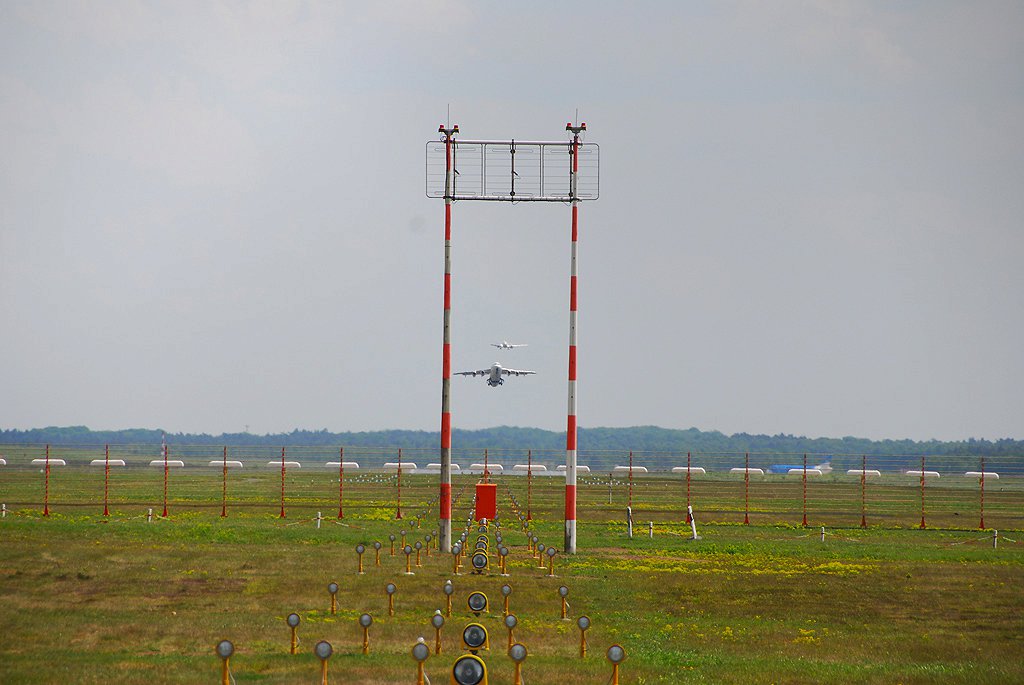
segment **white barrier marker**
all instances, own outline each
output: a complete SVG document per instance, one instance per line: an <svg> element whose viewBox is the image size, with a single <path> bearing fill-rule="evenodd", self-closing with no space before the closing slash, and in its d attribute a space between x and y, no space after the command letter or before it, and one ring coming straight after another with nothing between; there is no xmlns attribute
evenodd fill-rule
<svg viewBox="0 0 1024 685"><path fill-rule="evenodd" d="M695 520L692 509L692 505L687 505L688 513L691 525L692 533L692 540L697 540L701 539L697 533L696 527Z"/></svg>

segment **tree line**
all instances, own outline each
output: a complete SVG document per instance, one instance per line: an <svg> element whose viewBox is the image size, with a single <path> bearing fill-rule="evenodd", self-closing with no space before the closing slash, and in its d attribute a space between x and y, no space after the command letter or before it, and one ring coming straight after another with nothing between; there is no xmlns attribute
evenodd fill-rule
<svg viewBox="0 0 1024 685"><path fill-rule="evenodd" d="M727 435L718 431L703 431L696 428L668 429L654 426L579 428L578 433L579 450L591 453L604 451L679 454L690 452L708 454L787 454L897 456L981 456L1024 457L1024 441L1006 438L994 440L972 438L958 441L873 440L848 436L840 438L812 438L787 434L765 435L742 433ZM159 444L166 433L168 442L179 445L292 446L399 447L410 449L433 449L439 446L440 436L437 431L387 430L360 432L332 432L325 430L299 430L276 434L224 433L219 435L167 432L160 429L130 429L111 431L94 431L84 426L38 428L26 430L0 429L0 444L102 445L107 444ZM500 426L481 430L454 430L453 443L459 450L488 449L502 451L556 451L565 449L565 433L525 427Z"/></svg>

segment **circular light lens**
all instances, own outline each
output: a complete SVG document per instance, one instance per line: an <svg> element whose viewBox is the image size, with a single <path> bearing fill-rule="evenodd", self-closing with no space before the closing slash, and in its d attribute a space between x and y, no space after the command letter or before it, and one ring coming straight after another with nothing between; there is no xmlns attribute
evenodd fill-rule
<svg viewBox="0 0 1024 685"><path fill-rule="evenodd" d="M300 623L300 619L299 615L295 613L292 613L287 616L287 624L291 627L297 627Z"/></svg>
<svg viewBox="0 0 1024 685"><path fill-rule="evenodd" d="M577 624L580 629L585 631L589 628L591 623L589 617L585 616L580 616L577 621Z"/></svg>
<svg viewBox="0 0 1024 685"><path fill-rule="evenodd" d="M444 617L440 613L436 613L431 619L432 626L439 630L444 624Z"/></svg>
<svg viewBox="0 0 1024 685"><path fill-rule="evenodd" d="M486 610L487 606L487 598L482 592L474 592L469 595L467 602L471 611L476 612L481 612Z"/></svg>
<svg viewBox="0 0 1024 685"><path fill-rule="evenodd" d="M499 555L504 556L502 557L507 556L509 552L508 548L502 546L498 548Z"/></svg>
<svg viewBox="0 0 1024 685"><path fill-rule="evenodd" d="M569 590L566 586L560 586L558 590L560 596L564 598L568 596Z"/></svg>
<svg viewBox="0 0 1024 685"><path fill-rule="evenodd" d="M455 663L452 670L452 675L455 681L459 685L478 685L482 682L484 675L484 668L481 662L471 656L467 655L459 658Z"/></svg>
<svg viewBox="0 0 1024 685"><path fill-rule="evenodd" d="M432 538L431 535L427 534L425 537L425 541L429 543L430 542Z"/></svg>
<svg viewBox="0 0 1024 685"><path fill-rule="evenodd" d="M548 547L546 551L546 553L549 557L553 557L556 553L556 549L552 547Z"/></svg>
<svg viewBox="0 0 1024 685"><path fill-rule="evenodd" d="M406 545L403 550L403 551L406 555L410 555L412 553L413 549L410 545Z"/></svg>
<svg viewBox="0 0 1024 685"><path fill-rule="evenodd" d="M426 644L422 642L418 642L412 649L412 654L414 659L419 662L423 662L428 658L430 650Z"/></svg>
<svg viewBox="0 0 1024 685"><path fill-rule="evenodd" d="M318 658L323 661L327 660L332 655L333 651L332 645L326 641L320 641L315 645L314 650L315 653Z"/></svg>
<svg viewBox="0 0 1024 685"><path fill-rule="evenodd" d="M233 654L234 649L232 641L227 640L223 640L216 646L216 651L219 657L223 659L229 659Z"/></svg>
<svg viewBox="0 0 1024 685"><path fill-rule="evenodd" d="M358 544L356 547L356 553L362 555L365 551L365 546L362 544Z"/></svg>
<svg viewBox="0 0 1024 685"><path fill-rule="evenodd" d="M362 627L367 628L372 625L372 618L369 614L363 613L359 618L359 622Z"/></svg>
<svg viewBox="0 0 1024 685"><path fill-rule="evenodd" d="M510 629L515 628L518 622L517 617L513 614L508 614L504 620L505 626Z"/></svg>
<svg viewBox="0 0 1024 685"><path fill-rule="evenodd" d="M461 554L462 549L460 545L456 544L457 545L454 545L452 549L452 553L453 555L457 555Z"/></svg>
<svg viewBox="0 0 1024 685"><path fill-rule="evenodd" d="M475 549L480 550L484 550L488 549L488 545L486 540L478 540L475 545Z"/></svg>
<svg viewBox="0 0 1024 685"><path fill-rule="evenodd" d="M476 552L473 556L471 560L472 566L476 569L481 570L487 567L487 555L481 552Z"/></svg>
<svg viewBox="0 0 1024 685"><path fill-rule="evenodd" d="M328 584L327 588L330 594L336 594L339 588L337 583L333 582L332 582Z"/></svg>
<svg viewBox="0 0 1024 685"><path fill-rule="evenodd" d="M386 586L386 592L390 595L395 593L397 589L396 585L393 583L388 583Z"/></svg>
<svg viewBox="0 0 1024 685"><path fill-rule="evenodd" d="M389 534L389 540L390 542L394 542L396 538L397 537L393 534Z"/></svg>
<svg viewBox="0 0 1024 685"><path fill-rule="evenodd" d="M419 541L416 541L414 546L417 551L421 549L422 549L423 544Z"/></svg>
<svg viewBox="0 0 1024 685"><path fill-rule="evenodd" d="M501 593L502 595L507 597L508 596L512 593L512 589L510 585L506 584L501 587Z"/></svg>
<svg viewBox="0 0 1024 685"><path fill-rule="evenodd" d="M614 664L621 663L625 658L624 648L616 644L610 647L607 651L607 659Z"/></svg>
<svg viewBox="0 0 1024 685"><path fill-rule="evenodd" d="M523 662L526 658L527 654L527 650L525 646L519 643L516 643L510 648L508 653L510 657L514 662L519 663Z"/></svg>
<svg viewBox="0 0 1024 685"><path fill-rule="evenodd" d="M487 633L485 628L478 624L470 624L464 629L463 636L464 643L471 649L478 649L485 645L487 638Z"/></svg>
<svg viewBox="0 0 1024 685"><path fill-rule="evenodd" d="M447 581L444 586L443 590L446 595L452 595L454 591L453 586L450 581Z"/></svg>
<svg viewBox="0 0 1024 685"><path fill-rule="evenodd" d="M543 543L539 543L541 544L538 544L538 548L539 552L544 553L545 549L545 545Z"/></svg>
<svg viewBox="0 0 1024 685"><path fill-rule="evenodd" d="M378 541L374 541L373 545L376 550L380 550L383 544Z"/></svg>

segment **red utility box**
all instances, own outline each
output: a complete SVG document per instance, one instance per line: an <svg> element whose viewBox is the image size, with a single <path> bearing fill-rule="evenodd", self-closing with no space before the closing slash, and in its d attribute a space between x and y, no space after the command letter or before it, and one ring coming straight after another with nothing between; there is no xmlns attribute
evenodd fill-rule
<svg viewBox="0 0 1024 685"><path fill-rule="evenodd" d="M493 483L478 483L476 487L476 520L479 521L485 518L489 520L494 519L496 512L496 492L497 486Z"/></svg>

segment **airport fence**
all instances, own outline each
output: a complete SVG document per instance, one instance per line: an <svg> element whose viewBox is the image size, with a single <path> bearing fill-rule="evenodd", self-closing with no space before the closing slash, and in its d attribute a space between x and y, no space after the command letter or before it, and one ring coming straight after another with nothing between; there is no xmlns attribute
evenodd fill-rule
<svg viewBox="0 0 1024 685"><path fill-rule="evenodd" d="M628 506L635 520L660 522L685 520L689 505L702 522L844 527L923 527L1014 530L1024 528L1024 456L864 455L753 453L712 454L581 450L578 458L577 503L580 520L622 521ZM100 513L151 510L163 518L184 510L214 512L224 517L235 511L262 512L283 518L321 515L329 517L435 515L439 468L437 449L300 446L267 447L170 444L92 446L0 445L0 502L5 512L30 511L48 515L52 510ZM453 450L453 482L457 489L474 484L483 474L508 486L529 516L560 521L564 499L564 451L546 450L457 450Z"/></svg>

